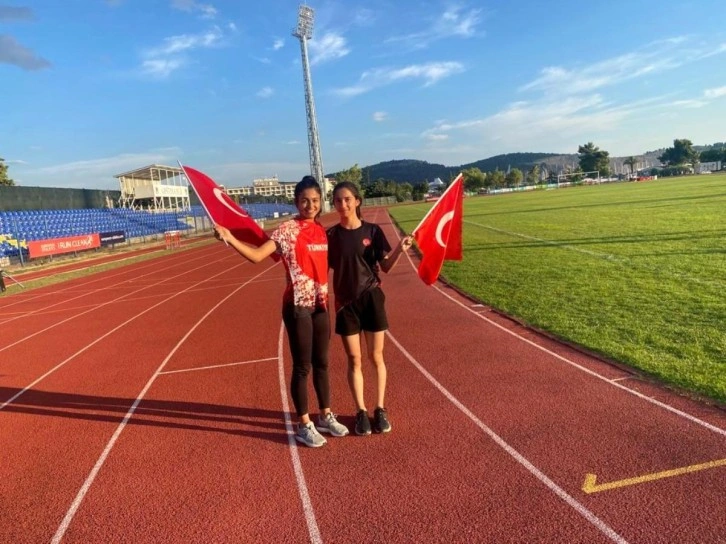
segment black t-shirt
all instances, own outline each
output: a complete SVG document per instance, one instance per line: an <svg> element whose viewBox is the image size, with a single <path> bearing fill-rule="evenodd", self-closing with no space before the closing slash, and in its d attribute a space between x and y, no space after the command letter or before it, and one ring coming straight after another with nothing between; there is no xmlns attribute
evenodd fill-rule
<svg viewBox="0 0 726 544"><path fill-rule="evenodd" d="M336 300L336 306L341 307L357 299L363 292L380 284L379 271L379 264L391 250L389 243L378 225L363 221L360 227L353 229L347 229L337 225L327 230L328 244L328 259L329 267L334 271L333 290Z"/></svg>

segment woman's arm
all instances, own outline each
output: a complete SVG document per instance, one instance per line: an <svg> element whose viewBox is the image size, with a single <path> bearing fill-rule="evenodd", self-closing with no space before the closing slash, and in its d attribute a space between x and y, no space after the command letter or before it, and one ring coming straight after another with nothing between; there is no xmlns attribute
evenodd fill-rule
<svg viewBox="0 0 726 544"><path fill-rule="evenodd" d="M398 261L403 251L407 251L411 246L413 240L411 236L407 236L403 238L393 251L385 256L380 263L381 269L383 272L388 273Z"/></svg>
<svg viewBox="0 0 726 544"><path fill-rule="evenodd" d="M214 228L216 238L225 242L230 245L241 255L252 263L259 263L276 251L276 243L272 240L267 241L257 248L240 241L232 235L228 229L219 225L215 225Z"/></svg>

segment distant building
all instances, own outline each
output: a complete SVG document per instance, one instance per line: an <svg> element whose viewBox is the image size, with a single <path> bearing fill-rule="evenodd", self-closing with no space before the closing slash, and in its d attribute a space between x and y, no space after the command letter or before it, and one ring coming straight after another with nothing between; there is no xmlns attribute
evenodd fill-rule
<svg viewBox="0 0 726 544"><path fill-rule="evenodd" d="M233 188L228 188L224 191L229 195L251 196L251 195L268 197L273 196L279 196L290 200L294 200L294 191L297 181L287 182L280 181L276 175L271 177L254 179L252 186L245 186ZM336 180L327 180L333 184Z"/></svg>
<svg viewBox="0 0 726 544"><path fill-rule="evenodd" d="M438 177L434 179L434 181L429 183L429 190L432 191L432 190L436 191L440 190L445 186L444 182Z"/></svg>

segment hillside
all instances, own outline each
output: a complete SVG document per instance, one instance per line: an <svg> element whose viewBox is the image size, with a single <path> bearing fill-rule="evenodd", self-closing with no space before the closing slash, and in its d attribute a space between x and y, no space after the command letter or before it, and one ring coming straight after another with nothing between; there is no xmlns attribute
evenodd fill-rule
<svg viewBox="0 0 726 544"><path fill-rule="evenodd" d="M498 169L505 171L509 168L518 168L522 170L528 170L535 164L539 164L545 160L562 156L554 153L511 153L496 156L459 166L450 166L418 160L408 159L387 161L368 166L362 168L363 180L375 180L380 178L401 183L406 182L414 184L424 181L433 181L436 177L447 180L456 175L462 170L467 168L476 167L483 171L492 171ZM331 173L331 177L335 178L336 173Z"/></svg>
<svg viewBox="0 0 726 544"><path fill-rule="evenodd" d="M423 181L432 181L438 177L447 182L464 169L475 167L484 172L489 172L498 169L505 172L510 168L517 168L525 172L529 170L535 165L540 165L543 170L559 173L571 168L575 168L579 163L579 157L577 153L569 154L524 152L503 154L457 166L450 166L413 159L393 160L362 167L363 180L372 181L379 179L391 180L400 183L407 182L414 185ZM640 160L636 168L649 168L660 164L658 158L666 149L662 148L633 156ZM624 163L628 156L610 156L610 165L613 173L625 173L630 170ZM704 146L694 145L695 150L701 151L715 147L720 148L726 147L723 142ZM335 179L337 173L325 174Z"/></svg>

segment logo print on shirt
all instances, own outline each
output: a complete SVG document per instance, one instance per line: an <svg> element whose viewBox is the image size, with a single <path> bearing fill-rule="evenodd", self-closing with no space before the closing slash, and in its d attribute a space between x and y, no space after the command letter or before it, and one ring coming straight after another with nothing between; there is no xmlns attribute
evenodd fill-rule
<svg viewBox="0 0 726 544"><path fill-rule="evenodd" d="M364 238L362 241L363 246L366 247L367 247L371 245L371 240L368 238Z"/></svg>

